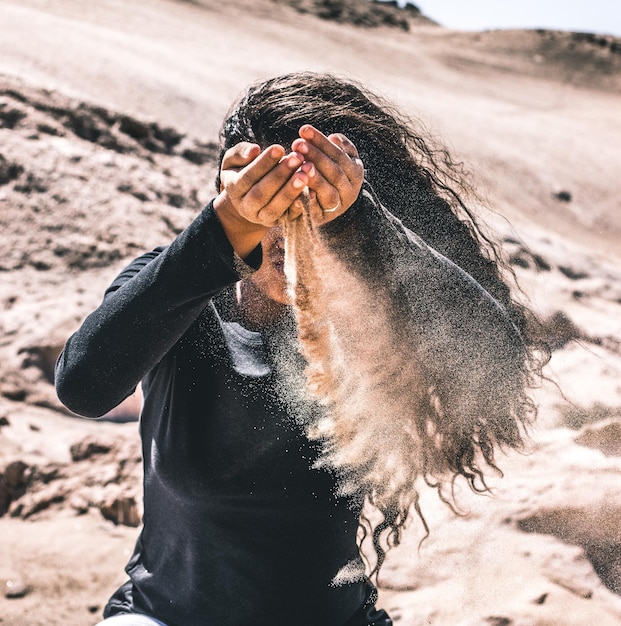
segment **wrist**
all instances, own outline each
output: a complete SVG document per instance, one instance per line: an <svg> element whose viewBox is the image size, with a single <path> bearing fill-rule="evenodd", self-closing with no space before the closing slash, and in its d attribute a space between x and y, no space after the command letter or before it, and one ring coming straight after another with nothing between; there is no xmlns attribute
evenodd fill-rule
<svg viewBox="0 0 621 626"><path fill-rule="evenodd" d="M259 244L268 229L266 226L252 222L243 217L234 207L231 202L226 191L222 191L214 200L213 204L214 210L231 245L239 257L243 259L247 257Z"/></svg>

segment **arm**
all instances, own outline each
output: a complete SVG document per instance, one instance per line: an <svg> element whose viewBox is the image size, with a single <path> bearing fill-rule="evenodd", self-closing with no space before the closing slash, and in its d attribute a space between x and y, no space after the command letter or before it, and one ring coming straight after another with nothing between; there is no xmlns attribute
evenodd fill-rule
<svg viewBox="0 0 621 626"><path fill-rule="evenodd" d="M76 413L91 417L103 415L130 394L145 374L162 359L195 320L215 293L238 280L244 264L236 256L210 203L199 215L167 248L160 248L137 259L121 273L106 292L103 302L84 322L81 327L68 341L57 362L55 379L58 396L65 405ZM256 266L260 263L260 247L246 260Z"/></svg>
<svg viewBox="0 0 621 626"><path fill-rule="evenodd" d="M280 221L309 178L301 166L304 158L294 153L284 156L284 148L274 145L261 152L258 145L242 143L225 152L221 169L222 189L218 196L170 246L145 255L126 268L107 291L101 306L87 318L80 329L69 339L57 362L55 378L58 396L67 407L79 414L95 417L103 415L132 393L138 383L174 346L217 292L240 279L241 256L257 269L261 262L260 240L268 229Z"/></svg>

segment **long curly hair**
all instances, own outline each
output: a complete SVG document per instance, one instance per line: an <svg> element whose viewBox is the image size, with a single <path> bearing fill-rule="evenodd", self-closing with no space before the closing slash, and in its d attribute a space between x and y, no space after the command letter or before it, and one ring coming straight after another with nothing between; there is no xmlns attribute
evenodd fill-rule
<svg viewBox="0 0 621 626"><path fill-rule="evenodd" d="M548 354L534 330L536 323L534 315L514 298L513 274L503 260L495 243L483 231L468 204L474 196L461 165L423 129L423 125L397 110L392 104L353 81L328 74L303 72L280 76L252 85L231 109L222 126L220 160L227 149L242 141L255 142L264 147L277 142L288 148L302 125L309 122L325 134L344 133L356 146L365 167L365 177L382 205L427 244L470 274L503 307L524 341L512 357L511 380L502 380L505 372L499 367L488 398L472 401L465 411L474 413L465 417L455 414L456 394L449 383L429 380L418 370L411 372L395 363L401 382L393 382L414 397L413 425L401 424L392 436L408 432L408 446L394 446L403 452L381 469L371 460L353 460L350 442L358 435L344 423L329 428L309 427L310 436L324 439L327 460L340 469L350 470L348 481L357 480L366 489L368 500L383 514L380 522L361 515L361 544L370 533L377 558L371 573L378 573L388 548L398 544L410 510L414 508L428 530L418 504L417 476L439 490L440 497L451 505L453 481L459 476L465 477L474 491L488 491L484 475L485 467L497 470L494 452L497 447L520 448L524 444L526 428L537 412L526 390L537 381ZM326 360L325 352L339 347L325 334L321 306L329 307L329 294L316 294L309 286L320 272L320 260L309 260L309 245L302 245L302 227L297 227L297 250L291 254L301 268L294 279L293 291L297 298L299 335L316 395L336 414L351 410L327 391L330 380L317 381L317 372L332 372L332 381L349 376L336 395L350 395L352 379L347 366L338 369L334 355ZM386 439L371 441L372 435L357 442L357 453L372 446L386 445ZM356 345L356 349L376 349L371 345ZM407 468L395 468L395 459ZM376 449L375 456L382 456L382 449ZM350 448L340 455L339 447ZM358 381L367 373L359 371ZM392 337L397 344L403 337Z"/></svg>

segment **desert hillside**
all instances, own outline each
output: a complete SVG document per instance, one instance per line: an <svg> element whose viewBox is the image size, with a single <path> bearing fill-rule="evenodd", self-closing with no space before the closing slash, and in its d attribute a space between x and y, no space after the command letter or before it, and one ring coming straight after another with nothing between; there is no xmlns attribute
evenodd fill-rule
<svg viewBox="0 0 621 626"><path fill-rule="evenodd" d="M102 0L94 4L71 0L0 0L0 230L3 250L0 271L0 624L18 626L94 624L114 586L119 584L140 523L141 460L135 420L141 399L132 397L103 422L71 417L56 399L52 384L53 363L67 337L98 303L106 286L129 259L176 236L212 196L218 127L231 102L250 81L293 70L329 71L358 79L396 103L448 146L464 162L484 201L476 208L517 275L524 297L540 315L553 352L547 374L551 380L534 392L541 411L528 453L499 459L506 476L493 478L494 498L460 494L466 516L456 516L428 492L422 502L432 533L419 549L421 530L413 523L402 546L390 553L381 582L380 603L403 626L519 626L621 624L621 266L621 197L618 180L621 169L621 41L610 37L550 31L456 32L443 28L418 13L354 0L338 3L273 0Z"/></svg>

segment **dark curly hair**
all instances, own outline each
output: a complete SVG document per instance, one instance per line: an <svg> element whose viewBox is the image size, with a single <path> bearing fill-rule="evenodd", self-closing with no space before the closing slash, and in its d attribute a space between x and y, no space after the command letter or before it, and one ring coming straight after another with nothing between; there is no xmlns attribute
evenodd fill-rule
<svg viewBox="0 0 621 626"><path fill-rule="evenodd" d="M525 390L538 379L548 352L538 339L535 316L515 299L511 283L514 277L491 238L485 234L467 204L474 196L461 165L454 162L448 151L431 139L420 123L402 114L393 105L354 82L333 75L304 72L276 77L251 86L231 109L222 126L220 162L226 150L244 140L265 147L276 142L287 147L298 137L298 129L308 122L326 134L343 133L355 144L365 167L365 177L382 204L429 245L466 271L501 304L522 336L524 347L519 356L519 379L502 399L490 398L489 403L499 413L511 413L511 419L483 420L466 435L458 432L447 416L450 397L443 398L437 388L424 410L436 426L434 446L441 449L444 466L449 468L454 478L464 476L475 491L487 491L481 463L497 470L493 453L497 446L522 447L525 436L525 427L535 418L536 410ZM409 508L413 505L427 529L416 495L405 508L396 502L379 507L383 515L382 522L373 524L363 515L361 519L361 541L371 532L377 559L373 572L377 573L383 562L386 548L398 544ZM433 475L434 463L432 452L422 461L427 482L437 488L446 503L452 502ZM499 405L512 393L509 407ZM419 427L424 442L428 442L424 427ZM368 497L373 505L373 492Z"/></svg>

